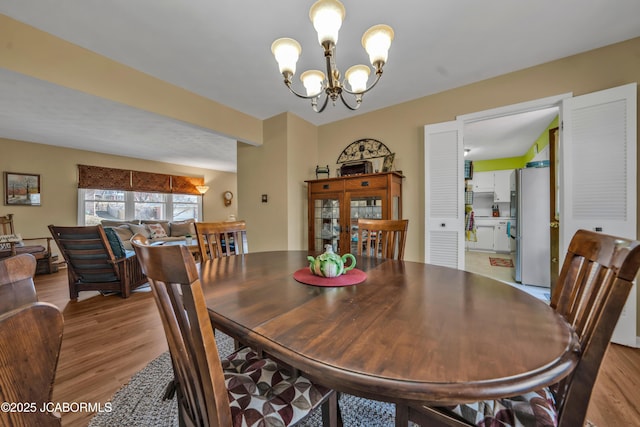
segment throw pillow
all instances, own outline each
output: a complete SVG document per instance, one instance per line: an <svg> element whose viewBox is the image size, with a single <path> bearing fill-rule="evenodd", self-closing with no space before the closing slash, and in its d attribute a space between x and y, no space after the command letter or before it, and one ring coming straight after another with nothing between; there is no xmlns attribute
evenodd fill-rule
<svg viewBox="0 0 640 427"><path fill-rule="evenodd" d="M130 243L130 240L133 234L127 223L127 225L123 225L116 227L103 227L106 228L112 228L118 235L123 243L125 250L134 250Z"/></svg>
<svg viewBox="0 0 640 427"><path fill-rule="evenodd" d="M169 221L167 220L159 220L155 219L157 220L141 220L140 224L160 224L164 229L168 237L170 233L170 228Z"/></svg>
<svg viewBox="0 0 640 427"><path fill-rule="evenodd" d="M129 225L122 225L124 226L112 227L114 231L116 231L120 238L123 242L126 241L130 240L133 235L133 233L130 228Z"/></svg>
<svg viewBox="0 0 640 427"><path fill-rule="evenodd" d="M107 226L104 230L113 253L116 258L122 258L126 256L126 252L123 243L118 234L113 228Z"/></svg>
<svg viewBox="0 0 640 427"><path fill-rule="evenodd" d="M155 224L146 224L149 229L151 238L159 238L168 237L166 232L164 228L161 224L157 223Z"/></svg>
<svg viewBox="0 0 640 427"><path fill-rule="evenodd" d="M141 234L147 238L151 238L147 225L142 224L140 225L130 224L129 227L132 232L132 234L136 234L137 233Z"/></svg>
<svg viewBox="0 0 640 427"><path fill-rule="evenodd" d="M9 235L0 235L0 250L9 249L11 248L10 242L16 243L15 244L15 246L23 246L23 244L22 239L20 234L11 234Z"/></svg>
<svg viewBox="0 0 640 427"><path fill-rule="evenodd" d="M182 237L188 234L194 237L195 233L195 227L192 219L191 221L177 222L171 222L171 237Z"/></svg>

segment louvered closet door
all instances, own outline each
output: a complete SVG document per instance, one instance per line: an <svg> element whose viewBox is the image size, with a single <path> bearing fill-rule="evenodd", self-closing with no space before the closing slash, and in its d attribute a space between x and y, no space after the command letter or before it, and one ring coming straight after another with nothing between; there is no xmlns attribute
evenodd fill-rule
<svg viewBox="0 0 640 427"><path fill-rule="evenodd" d="M425 262L437 265L447 266L464 270L464 175L462 123L456 121L425 126Z"/></svg>
<svg viewBox="0 0 640 427"><path fill-rule="evenodd" d="M636 238L636 186L637 154L636 129L637 107L636 102L637 84L628 85L563 100L561 112L562 127L561 134L561 170L560 243L561 253L565 253L570 239L578 229L587 229L630 238ZM613 339L616 343L635 345L636 307L636 292L634 287Z"/></svg>

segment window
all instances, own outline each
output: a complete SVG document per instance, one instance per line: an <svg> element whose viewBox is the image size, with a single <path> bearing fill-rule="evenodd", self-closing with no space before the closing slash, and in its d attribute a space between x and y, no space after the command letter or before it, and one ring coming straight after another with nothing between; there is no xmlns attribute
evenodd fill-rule
<svg viewBox="0 0 640 427"><path fill-rule="evenodd" d="M149 219L166 220L182 220L194 218L197 222L202 217L202 199L199 195L148 192L142 192L80 188L78 192L79 209L78 220L79 225L97 225L104 219L117 220Z"/></svg>
<svg viewBox="0 0 640 427"><path fill-rule="evenodd" d="M102 219L121 220L179 220L194 219L198 222L202 217L202 198L197 188L205 183L203 178L171 175L85 165L78 165L78 225L93 225L101 223Z"/></svg>

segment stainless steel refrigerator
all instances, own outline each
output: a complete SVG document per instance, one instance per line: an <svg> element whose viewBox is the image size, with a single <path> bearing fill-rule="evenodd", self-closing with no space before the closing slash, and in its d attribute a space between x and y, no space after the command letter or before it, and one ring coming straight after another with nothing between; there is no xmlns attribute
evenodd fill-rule
<svg viewBox="0 0 640 427"><path fill-rule="evenodd" d="M532 167L516 170L516 250L515 281L523 284L550 287L550 240L549 217L550 201L549 197L550 189L549 167Z"/></svg>

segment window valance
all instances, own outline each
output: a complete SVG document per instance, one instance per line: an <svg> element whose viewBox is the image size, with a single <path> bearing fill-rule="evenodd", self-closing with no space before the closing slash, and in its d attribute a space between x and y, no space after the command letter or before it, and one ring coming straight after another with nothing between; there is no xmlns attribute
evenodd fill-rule
<svg viewBox="0 0 640 427"><path fill-rule="evenodd" d="M135 171L131 171L131 180L133 191L150 192L155 192L170 193L172 189L171 184L171 176L162 174L143 172Z"/></svg>
<svg viewBox="0 0 640 427"><path fill-rule="evenodd" d="M188 177L111 168L83 165L78 165L78 188L104 189L130 191L190 194L200 195L195 186L204 184L204 179L199 177Z"/></svg>

